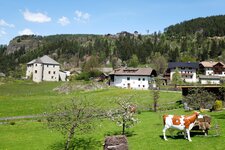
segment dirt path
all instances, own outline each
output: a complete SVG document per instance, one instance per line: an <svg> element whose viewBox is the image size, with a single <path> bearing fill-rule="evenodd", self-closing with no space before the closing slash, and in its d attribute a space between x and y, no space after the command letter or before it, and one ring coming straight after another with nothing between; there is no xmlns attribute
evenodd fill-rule
<svg viewBox="0 0 225 150"><path fill-rule="evenodd" d="M2 117L1 116L0 121L7 121L11 120L24 119L32 119L42 117L45 115L29 115L27 116L18 116L6 117Z"/></svg>

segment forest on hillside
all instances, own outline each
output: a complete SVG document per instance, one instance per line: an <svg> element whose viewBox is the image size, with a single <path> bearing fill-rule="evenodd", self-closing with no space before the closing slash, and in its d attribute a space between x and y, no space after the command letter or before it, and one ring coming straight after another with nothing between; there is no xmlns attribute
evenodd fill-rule
<svg viewBox="0 0 225 150"><path fill-rule="evenodd" d="M12 45L20 45L18 49L12 53L9 53L10 43L8 46L4 45L0 45L0 72L16 77L21 76L24 71L27 62L44 55L48 55L62 64L62 68L68 70L75 67L83 67L87 64L88 60L94 60L95 63L90 63L92 67L111 66L114 68L121 66L129 66L134 67L147 65L156 69L158 73L163 73L167 66L167 62L177 61L184 62L191 61L191 62L207 60L225 61L225 40L224 36L225 24L225 16L213 16L211 17L194 19L189 21L185 21L179 24L167 27L164 33L156 33L145 35L135 33L121 32L120 34L112 35L55 35L43 37L41 36L24 36L16 37L11 41ZM26 47L25 42L34 40L39 42L31 49L31 46Z"/></svg>

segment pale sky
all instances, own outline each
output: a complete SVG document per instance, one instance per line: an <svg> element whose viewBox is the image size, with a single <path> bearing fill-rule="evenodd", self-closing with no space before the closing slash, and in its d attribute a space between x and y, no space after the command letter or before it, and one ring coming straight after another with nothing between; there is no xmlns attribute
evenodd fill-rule
<svg viewBox="0 0 225 150"><path fill-rule="evenodd" d="M40 35L69 34L115 34L122 31L132 32L137 31L142 34L146 34L148 29L151 33L160 31L163 32L164 28L183 21L200 17L205 17L215 15L225 15L225 0L0 0L0 44L8 44L11 39L19 35L30 34Z"/></svg>

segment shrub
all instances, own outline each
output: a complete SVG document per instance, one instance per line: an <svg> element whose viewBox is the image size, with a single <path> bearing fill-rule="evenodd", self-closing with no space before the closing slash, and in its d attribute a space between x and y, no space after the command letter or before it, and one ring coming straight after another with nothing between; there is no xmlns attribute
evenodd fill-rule
<svg viewBox="0 0 225 150"><path fill-rule="evenodd" d="M216 100L213 108L215 109L213 110L219 111L217 110L222 110L223 104L222 105L222 100Z"/></svg>
<svg viewBox="0 0 225 150"><path fill-rule="evenodd" d="M12 121L8 124L13 125L15 125L15 123L16 122Z"/></svg>
<svg viewBox="0 0 225 150"><path fill-rule="evenodd" d="M214 97L216 97L214 93L212 93L200 88L197 88L190 90L187 96L184 97L184 102L186 102L190 108L192 108L196 110L203 109L212 109L214 105L216 98Z"/></svg>
<svg viewBox="0 0 225 150"><path fill-rule="evenodd" d="M89 79L89 74L86 72L82 72L82 73L77 76L76 75L76 80L83 80L88 81Z"/></svg>
<svg viewBox="0 0 225 150"><path fill-rule="evenodd" d="M83 80L88 81L91 79L89 78L94 78L99 76L101 73L100 71L96 70L92 70L88 72L83 72L77 76L76 75L76 80Z"/></svg>

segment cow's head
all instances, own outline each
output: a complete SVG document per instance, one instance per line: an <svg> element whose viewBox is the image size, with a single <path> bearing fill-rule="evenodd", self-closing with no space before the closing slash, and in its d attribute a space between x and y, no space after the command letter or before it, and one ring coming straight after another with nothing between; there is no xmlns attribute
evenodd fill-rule
<svg viewBox="0 0 225 150"><path fill-rule="evenodd" d="M194 111L194 114L197 116L199 116L200 112L196 111Z"/></svg>

